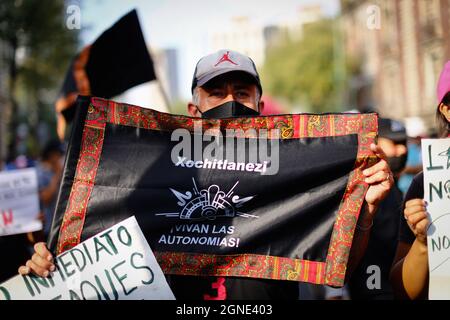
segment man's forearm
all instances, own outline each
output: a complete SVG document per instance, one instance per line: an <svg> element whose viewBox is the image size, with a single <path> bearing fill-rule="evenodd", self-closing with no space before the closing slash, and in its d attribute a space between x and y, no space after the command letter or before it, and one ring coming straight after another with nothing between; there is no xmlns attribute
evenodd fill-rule
<svg viewBox="0 0 450 320"><path fill-rule="evenodd" d="M348 265L346 275L346 279L348 279L356 268L360 262L366 251L370 236L371 229L373 224L373 218L376 211L378 207L370 206L366 203L364 203L360 216L357 223L353 239L352 245L349 256Z"/></svg>

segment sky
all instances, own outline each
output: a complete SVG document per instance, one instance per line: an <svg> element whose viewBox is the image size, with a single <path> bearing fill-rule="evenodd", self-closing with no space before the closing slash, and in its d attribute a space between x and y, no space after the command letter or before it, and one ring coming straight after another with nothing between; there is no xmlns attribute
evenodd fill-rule
<svg viewBox="0 0 450 320"><path fill-rule="evenodd" d="M326 15L335 15L339 10L339 0L333 0L146 0L88 0L81 1L81 40L83 45L91 43L106 29L130 10L136 7L145 39L149 48L172 48L178 50L179 84L181 96L185 99L189 99L191 82L196 62L203 56L209 53L209 41L210 35L216 32L225 30L233 17L242 16L249 17L252 24L263 26L276 24L287 19L293 19L301 6L320 3Z"/></svg>

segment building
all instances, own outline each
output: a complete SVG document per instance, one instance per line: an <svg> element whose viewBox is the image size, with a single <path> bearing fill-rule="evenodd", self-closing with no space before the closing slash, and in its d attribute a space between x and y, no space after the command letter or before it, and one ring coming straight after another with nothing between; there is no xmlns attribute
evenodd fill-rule
<svg viewBox="0 0 450 320"><path fill-rule="evenodd" d="M257 67L261 66L264 62L265 56L265 44L263 27L253 24L248 17L234 17L229 28L225 31L213 34L210 39L211 51L215 51L228 48L242 53L251 57Z"/></svg>
<svg viewBox="0 0 450 320"><path fill-rule="evenodd" d="M324 15L322 7L320 4L314 4L308 5L300 6L297 11L285 19L280 23L279 27L284 30L291 39L295 40L299 40L303 35L304 29L307 25L318 21L324 18Z"/></svg>
<svg viewBox="0 0 450 320"><path fill-rule="evenodd" d="M437 104L436 97L436 84L441 70L445 62L450 59L450 0L374 0L370 1L360 0L341 0L342 18L341 24L346 35L345 48L346 56L351 59L355 59L361 63L361 73L354 81L354 90L367 89L371 93L366 96L368 105L373 102L382 116L403 120L414 117L419 117L424 120L428 128L434 127L434 116Z"/></svg>
<svg viewBox="0 0 450 320"><path fill-rule="evenodd" d="M232 49L252 57L257 67L261 67L264 63L266 55L267 49L275 45L286 36L295 39L301 38L304 26L322 19L324 16L321 5L311 5L309 6L302 6L296 11L281 21L277 25L263 26L255 24L247 17L235 17L231 22L231 26L225 31L212 34L210 41L211 47L211 51L215 51L226 48Z"/></svg>

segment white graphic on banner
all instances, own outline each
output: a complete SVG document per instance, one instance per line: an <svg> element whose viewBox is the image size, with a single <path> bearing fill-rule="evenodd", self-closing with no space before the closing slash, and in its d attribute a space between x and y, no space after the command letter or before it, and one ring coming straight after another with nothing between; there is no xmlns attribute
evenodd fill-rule
<svg viewBox="0 0 450 320"><path fill-rule="evenodd" d="M246 218L258 218L258 216L248 214L238 211L239 208L243 206L243 204L255 198L252 196L241 198L237 195L233 195L235 189L239 182L238 180L228 192L222 191L218 185L211 185L207 188L199 190L194 178L192 178L193 184L193 191L180 192L172 188L169 188L178 200L177 204L182 210L178 212L162 213L157 213L156 216L163 216L173 218L179 218L185 220L214 220L218 217L233 217L238 216Z"/></svg>

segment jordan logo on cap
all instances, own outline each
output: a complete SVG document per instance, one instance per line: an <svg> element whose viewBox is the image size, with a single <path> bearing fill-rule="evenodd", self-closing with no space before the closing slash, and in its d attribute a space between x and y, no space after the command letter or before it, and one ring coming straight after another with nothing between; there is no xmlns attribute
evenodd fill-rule
<svg viewBox="0 0 450 320"><path fill-rule="evenodd" d="M239 65L238 64L232 61L229 57L229 51L227 51L227 53L223 55L219 61L215 64L215 67L221 63L228 61L229 62L235 65Z"/></svg>

